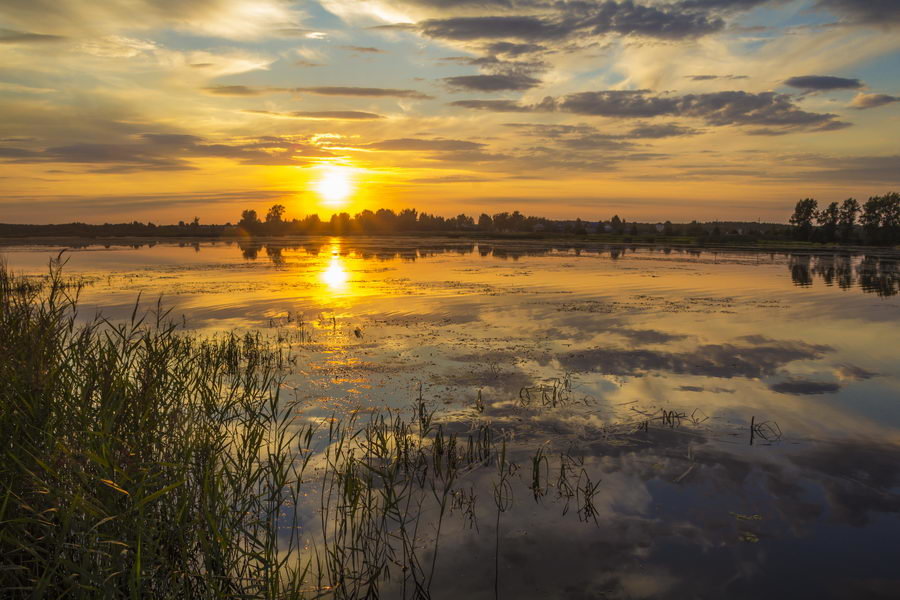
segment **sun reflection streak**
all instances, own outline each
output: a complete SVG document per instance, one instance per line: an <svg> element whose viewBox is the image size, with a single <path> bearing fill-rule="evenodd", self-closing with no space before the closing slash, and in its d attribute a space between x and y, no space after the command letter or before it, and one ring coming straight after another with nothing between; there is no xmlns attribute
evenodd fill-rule
<svg viewBox="0 0 900 600"><path fill-rule="evenodd" d="M333 292L346 292L348 285L349 275L346 271L343 258L340 253L340 244L334 243L331 247L331 257L327 267L321 274L321 278L324 284Z"/></svg>

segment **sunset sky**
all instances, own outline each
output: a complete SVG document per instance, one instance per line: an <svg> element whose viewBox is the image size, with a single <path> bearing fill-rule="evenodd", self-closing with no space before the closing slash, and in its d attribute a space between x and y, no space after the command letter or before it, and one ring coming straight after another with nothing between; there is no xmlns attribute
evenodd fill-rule
<svg viewBox="0 0 900 600"><path fill-rule="evenodd" d="M1 0L0 5L0 222L147 221L166 223L199 216L202 223L236 222L242 209L284 203L289 218L312 213L410 207L447 216L511 210L556 218L655 220L727 219L785 221L797 199L810 195L823 202L900 190L900 0L568 0L329 0L297 2L274 0Z"/></svg>

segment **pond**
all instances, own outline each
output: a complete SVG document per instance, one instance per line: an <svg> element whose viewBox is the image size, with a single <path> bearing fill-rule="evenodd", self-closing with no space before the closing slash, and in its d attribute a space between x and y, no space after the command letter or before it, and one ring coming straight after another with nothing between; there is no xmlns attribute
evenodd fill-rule
<svg viewBox="0 0 900 600"><path fill-rule="evenodd" d="M354 418L360 423L376 414L414 415L424 407L445 431L465 435L488 425L508 448L510 469L471 468L455 482L445 524L424 508L419 537L442 540L421 556L432 598L827 598L900 597L897 542L900 532L900 268L897 255L817 252L772 252L412 238L305 238L296 240L4 246L0 253L16 273L43 274L50 258L66 247L66 275L82 278L81 315L128 319L138 301L145 310L169 309L181 328L213 335L224 331L257 332L290 350L295 366L282 388L298 402L300 419ZM381 584L384 597L413 596L402 575ZM315 520L313 506L297 508Z"/></svg>

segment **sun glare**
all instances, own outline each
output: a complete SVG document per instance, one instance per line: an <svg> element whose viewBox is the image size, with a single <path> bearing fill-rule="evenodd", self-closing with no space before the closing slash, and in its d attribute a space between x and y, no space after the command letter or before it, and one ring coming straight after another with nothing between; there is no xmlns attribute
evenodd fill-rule
<svg viewBox="0 0 900 600"><path fill-rule="evenodd" d="M334 166L330 166L324 168L320 177L316 184L316 190L326 203L333 206L340 206L353 192L352 171L349 167Z"/></svg>
<svg viewBox="0 0 900 600"><path fill-rule="evenodd" d="M321 276L323 281L332 292L343 291L346 287L348 279L348 274L344 267L342 259L339 253L339 249L334 246L327 268L323 271Z"/></svg>

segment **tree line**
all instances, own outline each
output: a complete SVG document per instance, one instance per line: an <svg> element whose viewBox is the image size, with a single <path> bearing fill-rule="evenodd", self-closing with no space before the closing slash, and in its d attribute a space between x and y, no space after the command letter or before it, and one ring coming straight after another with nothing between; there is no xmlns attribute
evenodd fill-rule
<svg viewBox="0 0 900 600"><path fill-rule="evenodd" d="M852 244L883 245L894 245L900 243L900 193L892 192L884 195L870 197L862 206L855 198L849 198L840 203L832 202L820 210L816 199L808 198L798 201L790 220L793 231L794 238L798 240L825 243L838 242Z"/></svg>

